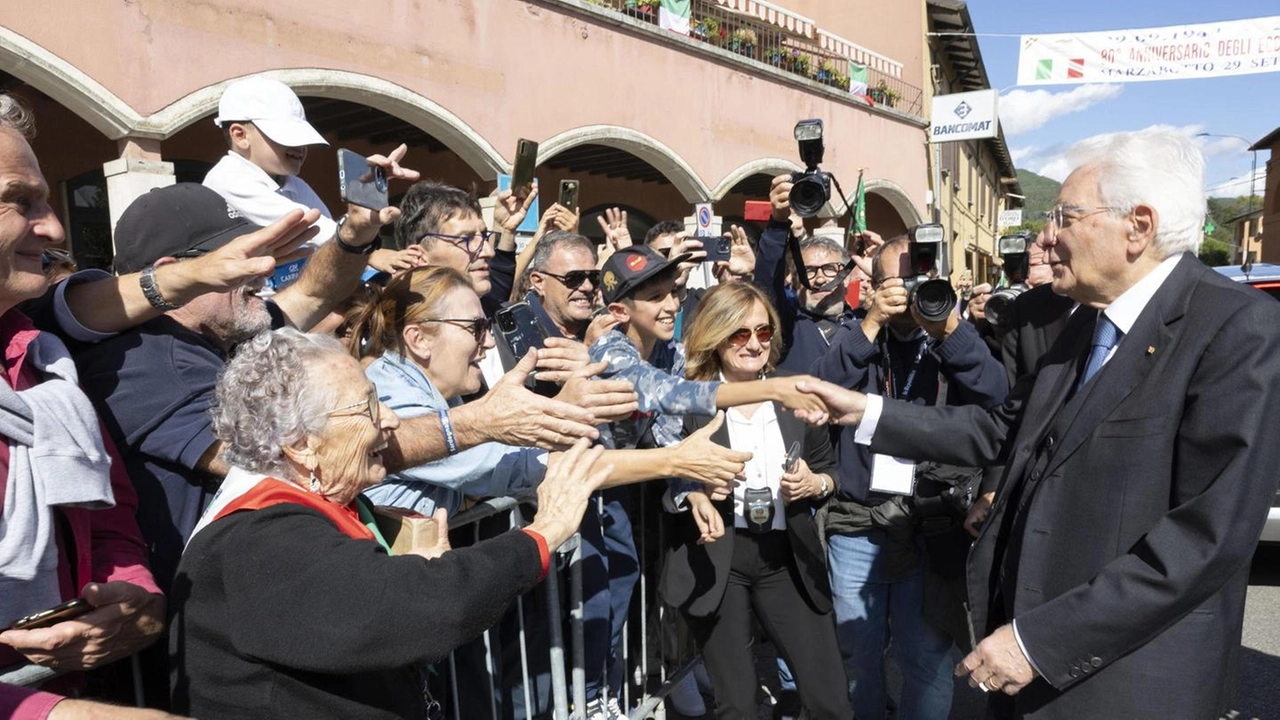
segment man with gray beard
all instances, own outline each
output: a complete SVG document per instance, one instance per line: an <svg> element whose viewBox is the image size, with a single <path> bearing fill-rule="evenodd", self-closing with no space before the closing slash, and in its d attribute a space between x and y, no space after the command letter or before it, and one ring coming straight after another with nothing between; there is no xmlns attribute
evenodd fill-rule
<svg viewBox="0 0 1280 720"><path fill-rule="evenodd" d="M376 237L380 219L369 211L350 213L340 230L341 243L327 243L313 255L299 280L266 301L256 294L264 285L260 278L229 292L208 292L179 307L166 307L165 288L156 281L153 269L199 257L257 229L215 192L195 183L182 183L148 192L128 207L117 224L115 268L119 274L151 271L149 301L166 312L134 329L73 350L83 386L119 448L138 493L137 520L150 550L156 582L167 593L187 538L227 470L217 456L220 448L212 433L209 410L218 376L235 345L263 331L289 324L305 330L323 317L328 307L353 289L365 258L358 250ZM266 403L271 389L263 388Z"/></svg>

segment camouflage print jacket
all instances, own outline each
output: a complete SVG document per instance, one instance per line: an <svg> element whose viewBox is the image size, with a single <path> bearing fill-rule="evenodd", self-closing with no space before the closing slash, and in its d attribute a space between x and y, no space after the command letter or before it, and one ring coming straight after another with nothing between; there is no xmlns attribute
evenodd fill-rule
<svg viewBox="0 0 1280 720"><path fill-rule="evenodd" d="M682 440L683 415L714 415L716 411L716 394L719 381L693 381L684 379L684 347L674 340L658 343L647 362L640 357L639 350L623 332L615 329L597 340L589 349L591 362L607 361L609 366L600 377L608 379L622 379L631 381L638 396L639 411L630 419L616 422L600 427L602 443L609 448L633 448L652 430L652 442L646 441L640 445L666 447Z"/></svg>

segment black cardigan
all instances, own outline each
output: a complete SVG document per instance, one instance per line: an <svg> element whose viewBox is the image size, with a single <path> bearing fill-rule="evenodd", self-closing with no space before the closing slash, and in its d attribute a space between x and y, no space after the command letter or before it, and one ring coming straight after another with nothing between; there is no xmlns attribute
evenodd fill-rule
<svg viewBox="0 0 1280 720"><path fill-rule="evenodd" d="M536 542L523 532L513 532L430 561L417 556L389 556L377 542L351 539L315 510L286 503L221 519L194 536L181 561L170 600L175 612L170 629L174 712L202 718L423 718L423 691L414 663L437 661L499 620L513 599L536 585L542 566Z"/></svg>

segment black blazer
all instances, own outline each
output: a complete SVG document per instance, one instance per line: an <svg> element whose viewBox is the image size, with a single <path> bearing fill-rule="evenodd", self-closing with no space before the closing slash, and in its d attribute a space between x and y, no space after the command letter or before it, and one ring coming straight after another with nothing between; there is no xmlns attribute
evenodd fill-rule
<svg viewBox="0 0 1280 720"><path fill-rule="evenodd" d="M1096 324L1096 310L1078 309L1035 373L1022 377L1005 405L988 413L972 407L923 408L903 403L886 403L872 445L874 451L968 465L1007 461L1007 471L990 516L969 555L968 585L973 627L981 638L1011 617L1042 676L1013 698L1019 715L1030 718L1215 718L1230 708L1238 659L1249 563L1276 489L1280 452L1273 424L1280 415L1280 303L1227 280L1186 254L1149 303L1107 364L1080 393L1073 393ZM1004 616L991 616L999 596Z"/></svg>
<svg viewBox="0 0 1280 720"><path fill-rule="evenodd" d="M1007 329L1002 340L1002 362L1008 374L1010 387L1014 386L1020 376L1033 371L1038 363L1061 334L1065 328L1075 302L1071 298L1054 294L1051 285L1046 284L1030 289L1015 299L1009 308ZM999 480L1004 474L1004 466L991 466L985 470L980 492L984 494L996 490Z"/></svg>
<svg viewBox="0 0 1280 720"><path fill-rule="evenodd" d="M699 533L691 512L678 513L673 519L673 532L668 533L668 553L660 588L665 601L691 615L701 617L712 615L718 609L726 588L733 552L734 531L733 501L732 496L715 504L724 519L725 535L713 543L698 546ZM831 611L831 595L824 552L812 512L814 504L807 499L785 505L786 525L804 596L815 612L824 613ZM827 428L809 426L781 407L775 406L784 448L797 441L802 442L802 457L813 472L835 476L835 459ZM685 416L686 435L710 423L709 417ZM712 435L712 441L726 447L731 446L727 426L723 426Z"/></svg>

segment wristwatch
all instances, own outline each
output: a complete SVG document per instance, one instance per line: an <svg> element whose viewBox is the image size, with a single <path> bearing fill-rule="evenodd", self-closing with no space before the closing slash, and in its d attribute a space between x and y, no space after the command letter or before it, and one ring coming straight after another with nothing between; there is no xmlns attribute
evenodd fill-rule
<svg viewBox="0 0 1280 720"><path fill-rule="evenodd" d="M821 484L820 490L819 497L826 497L829 491L829 484L826 476L820 476Z"/></svg>
<svg viewBox="0 0 1280 720"><path fill-rule="evenodd" d="M344 214L337 222L334 234L334 240L339 248L348 253L359 255L370 255L376 248L377 242L376 238L368 244L358 246L350 244L342 240L340 236L341 231L349 219L348 215Z"/></svg>
<svg viewBox="0 0 1280 720"><path fill-rule="evenodd" d="M139 283L144 296L152 307L163 312L177 309L181 306L169 302L164 298L157 285L154 277L156 269L154 264L144 268L139 279Z"/></svg>

